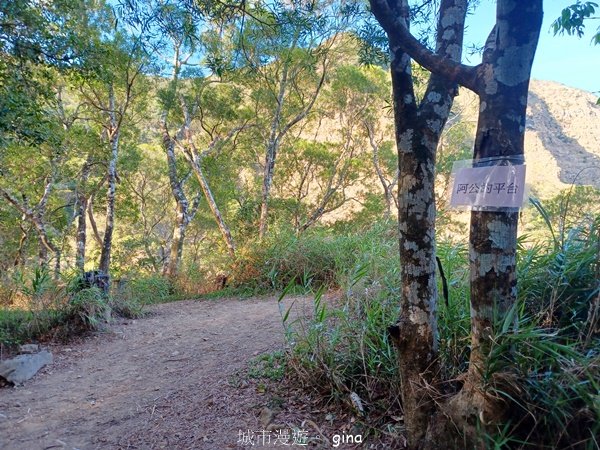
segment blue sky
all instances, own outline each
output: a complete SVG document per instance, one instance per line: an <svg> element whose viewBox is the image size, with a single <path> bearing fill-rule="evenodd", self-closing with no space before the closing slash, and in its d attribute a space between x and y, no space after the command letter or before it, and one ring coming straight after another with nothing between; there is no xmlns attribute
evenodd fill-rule
<svg viewBox="0 0 600 450"><path fill-rule="evenodd" d="M600 91L600 45L591 45L591 36L599 24L597 20L589 21L586 27L586 35L580 39L575 36L561 35L554 36L550 28L551 23L559 16L563 8L575 2L575 0L545 0L544 5L544 21L534 64L532 78L556 81L566 85L590 91ZM465 43L483 44L495 22L495 0L482 0L474 15L467 17L467 32L465 38ZM468 64L475 64L479 62L479 57L474 56L469 59Z"/></svg>

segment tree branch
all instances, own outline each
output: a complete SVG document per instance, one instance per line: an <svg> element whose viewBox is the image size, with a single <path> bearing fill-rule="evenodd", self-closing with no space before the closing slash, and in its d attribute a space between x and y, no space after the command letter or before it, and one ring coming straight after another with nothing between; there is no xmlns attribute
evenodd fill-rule
<svg viewBox="0 0 600 450"><path fill-rule="evenodd" d="M480 88L477 78L478 66L465 65L454 61L446 55L439 55L430 50L411 34L405 23L404 17L400 17L390 6L387 0L370 0L371 9L390 39L390 50L394 52L399 50L407 54L418 63L432 73L437 73L445 77L450 81L456 82L478 94Z"/></svg>

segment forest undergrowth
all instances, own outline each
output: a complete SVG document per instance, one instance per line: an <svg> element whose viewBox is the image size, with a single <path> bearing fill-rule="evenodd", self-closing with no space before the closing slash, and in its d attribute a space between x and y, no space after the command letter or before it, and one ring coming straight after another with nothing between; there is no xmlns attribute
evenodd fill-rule
<svg viewBox="0 0 600 450"><path fill-rule="evenodd" d="M495 423L483 422L475 424L480 431L480 441L485 448L563 448L598 449L600 430L600 225L600 217L588 216L572 227L554 227L542 206L538 204L538 210L547 221L548 241L525 235L520 237L518 254L519 300L499 325L483 373L485 394L502 402L503 416ZM271 283L273 288L285 290L282 299L288 292L311 289L314 294L313 317L291 320L287 310L281 310L288 344L285 359L288 380L312 391L316 397L352 415L362 427L362 435L391 442L402 442L402 409L397 371L397 351L387 330L398 318L399 279L397 265L390 263L397 259L395 223L377 224L363 233L334 238L316 235L262 250L262 273L253 275L253 283ZM468 250L464 244L439 242L438 252L447 281L449 296L445 300L440 276L438 312L440 373L438 386L431 386L431 395L441 403L459 390L469 361L470 325ZM333 300L325 299L324 292L333 286L338 290Z"/></svg>
<svg viewBox="0 0 600 450"><path fill-rule="evenodd" d="M332 407L352 416L364 437L402 443L403 429L396 349L387 329L398 318L400 288L397 261L397 227L393 221L385 221L348 233L333 234L321 228L299 236L287 231L273 232L265 243L245 247L228 273L226 288L210 293L205 298L254 295L281 291L281 299L292 293L314 294L312 316L292 319L283 305L280 311L286 334L286 351L273 356L278 362L278 377L267 376L267 382L284 382L299 386ZM539 202L537 211L546 228L545 238L522 235L518 242L519 301L497 329L483 375L486 393L502 401L504 416L497 424L477 423L485 448L597 448L600 427L600 216L583 216L578 223L560 227ZM147 304L196 296L200 287L187 277L178 282L156 275L142 274L114 283L109 296L94 287L81 289L81 276L75 273L55 280L49 270L40 268L27 274L16 272L10 284L3 284L2 299L13 306L0 308L0 342L5 349L33 340L64 338L87 331L101 329L116 316L139 317ZM438 311L440 373L438 386L431 386L431 394L440 402L457 392L468 366L470 338L468 251L464 243L444 241L438 243L438 253L447 283L447 299L440 277ZM254 376L261 377L261 369L257 365ZM203 284L215 286L211 279Z"/></svg>

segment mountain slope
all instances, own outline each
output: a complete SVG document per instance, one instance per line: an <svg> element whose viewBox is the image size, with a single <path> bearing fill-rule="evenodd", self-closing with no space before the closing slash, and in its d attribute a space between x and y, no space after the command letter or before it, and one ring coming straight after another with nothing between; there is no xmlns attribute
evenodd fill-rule
<svg viewBox="0 0 600 450"><path fill-rule="evenodd" d="M600 106L596 105L596 98L593 94L553 82L533 80L530 90L525 147L528 170L528 181L539 195L545 197L551 195L573 183L581 185L590 185L600 189Z"/></svg>

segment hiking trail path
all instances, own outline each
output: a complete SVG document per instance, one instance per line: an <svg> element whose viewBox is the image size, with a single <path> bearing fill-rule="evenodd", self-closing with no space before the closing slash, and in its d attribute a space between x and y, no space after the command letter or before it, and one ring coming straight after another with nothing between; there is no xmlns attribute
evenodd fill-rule
<svg viewBox="0 0 600 450"><path fill-rule="evenodd" d="M55 361L22 386L0 389L0 450L94 449L228 449L245 448L238 441L240 430L261 430L260 412L268 400L252 384L235 382L236 377L255 356L283 348L284 331L276 297L246 299L191 300L155 305L147 308L147 316L133 320L121 320L110 326L109 330L65 344L49 345ZM285 300L285 304L308 305L309 299L296 297Z"/></svg>

